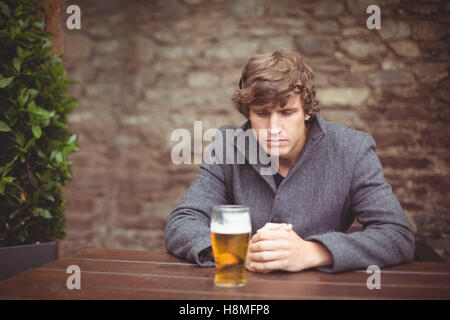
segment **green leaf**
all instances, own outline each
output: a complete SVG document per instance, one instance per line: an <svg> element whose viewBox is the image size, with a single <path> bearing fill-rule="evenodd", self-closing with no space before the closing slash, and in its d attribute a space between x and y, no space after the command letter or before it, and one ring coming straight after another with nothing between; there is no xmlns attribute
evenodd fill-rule
<svg viewBox="0 0 450 320"><path fill-rule="evenodd" d="M43 127L41 128L46 127L50 124L50 119L46 118L45 118L41 121L40 126Z"/></svg>
<svg viewBox="0 0 450 320"><path fill-rule="evenodd" d="M52 112L47 111L47 110L40 107L36 107L28 110L34 114L38 115L45 119L49 119L55 115L55 111L50 111ZM34 106L34 101L33 104Z"/></svg>
<svg viewBox="0 0 450 320"><path fill-rule="evenodd" d="M0 174L3 176L7 174L11 169L12 166L18 158L19 156L19 154L16 154L9 163L5 164L7 165L3 167L0 167Z"/></svg>
<svg viewBox="0 0 450 320"><path fill-rule="evenodd" d="M35 124L32 125L32 130L33 134L36 138L40 138L42 134L42 130L41 130L40 126L39 126Z"/></svg>
<svg viewBox="0 0 450 320"><path fill-rule="evenodd" d="M52 217L52 216L49 211L50 210L39 208L37 208L33 211L36 213L40 216L46 219L51 219Z"/></svg>
<svg viewBox="0 0 450 320"><path fill-rule="evenodd" d="M25 105L27 101L29 96L27 92L27 88L22 88L19 90L19 94L17 99L21 107Z"/></svg>
<svg viewBox="0 0 450 320"><path fill-rule="evenodd" d="M23 133L22 132L18 132L16 135L16 141L20 146L24 146L25 142L25 137Z"/></svg>
<svg viewBox="0 0 450 320"><path fill-rule="evenodd" d="M6 182L7 183L12 183L13 181L13 177L9 176L5 177L2 177L2 181Z"/></svg>
<svg viewBox="0 0 450 320"><path fill-rule="evenodd" d="M68 145L63 148L63 156L66 157L71 153L78 150L77 146L73 145Z"/></svg>
<svg viewBox="0 0 450 320"><path fill-rule="evenodd" d="M37 21L39 22L35 22L33 25L38 28L40 29L44 29L45 25L46 24L42 21Z"/></svg>
<svg viewBox="0 0 450 320"><path fill-rule="evenodd" d="M21 62L18 58L14 58L13 61L13 65L16 71L20 71L21 66Z"/></svg>
<svg viewBox="0 0 450 320"><path fill-rule="evenodd" d="M22 60L22 61L28 57L32 54L32 51L28 50L25 49L19 46L18 46L16 50L17 56L18 58Z"/></svg>
<svg viewBox="0 0 450 320"><path fill-rule="evenodd" d="M7 177L2 177L2 179L0 181L0 194L3 195L5 190L5 187L7 183L12 183L13 181L13 177L9 176Z"/></svg>
<svg viewBox="0 0 450 320"><path fill-rule="evenodd" d="M12 16L11 15L9 8L2 0L0 3L0 11L5 15L8 17Z"/></svg>
<svg viewBox="0 0 450 320"><path fill-rule="evenodd" d="M67 112L72 110L74 108L80 104L76 101L71 101L71 102L64 104L64 108Z"/></svg>
<svg viewBox="0 0 450 320"><path fill-rule="evenodd" d="M56 163L60 164L61 163L63 162L63 156L61 152L59 151L58 150L55 154L55 159Z"/></svg>
<svg viewBox="0 0 450 320"><path fill-rule="evenodd" d="M39 94L39 91L36 89L30 88L32 89L28 89L27 92L30 97L31 101L32 100Z"/></svg>
<svg viewBox="0 0 450 320"><path fill-rule="evenodd" d="M38 156L44 159L46 159L46 156L44 152L38 147L36 147L36 152Z"/></svg>
<svg viewBox="0 0 450 320"><path fill-rule="evenodd" d="M12 81L15 78L13 77L7 77L9 78L4 78L0 79L0 88L4 88L8 86Z"/></svg>
<svg viewBox="0 0 450 320"><path fill-rule="evenodd" d="M11 130L11 129L5 122L1 121L0 122L0 132L10 132Z"/></svg>
<svg viewBox="0 0 450 320"><path fill-rule="evenodd" d="M76 142L77 136L76 134L72 134L69 139L68 138L67 144L72 144Z"/></svg>
<svg viewBox="0 0 450 320"><path fill-rule="evenodd" d="M27 152L30 147L34 146L36 139L39 139L36 137L34 137L28 141L25 147L25 152Z"/></svg>
<svg viewBox="0 0 450 320"><path fill-rule="evenodd" d="M42 47L43 52L44 51L49 50L52 48L52 41L48 40L47 40Z"/></svg>
<svg viewBox="0 0 450 320"><path fill-rule="evenodd" d="M22 4L21 6L20 4L15 10L15 11L14 15L17 16L22 12L23 8Z"/></svg>
<svg viewBox="0 0 450 320"><path fill-rule="evenodd" d="M36 105L34 101L35 100L33 100L29 102L28 105L28 111L33 112L36 110Z"/></svg>
<svg viewBox="0 0 450 320"><path fill-rule="evenodd" d="M41 215L41 217L48 219L51 219L52 217L52 216L48 210L45 210Z"/></svg>
<svg viewBox="0 0 450 320"><path fill-rule="evenodd" d="M23 47L18 46L16 50L17 54L17 55L21 60L24 54L23 52L25 51L21 48Z"/></svg>

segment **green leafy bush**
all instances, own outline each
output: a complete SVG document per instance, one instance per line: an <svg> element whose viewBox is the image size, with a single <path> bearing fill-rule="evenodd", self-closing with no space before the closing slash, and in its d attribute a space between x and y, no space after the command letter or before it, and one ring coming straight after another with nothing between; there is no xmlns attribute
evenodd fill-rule
<svg viewBox="0 0 450 320"><path fill-rule="evenodd" d="M29 0L0 0L0 246L6 246L47 241L64 238L66 230L65 219L63 211L65 204L62 194L62 185L71 178L70 165L67 156L72 152L78 150L76 135L71 134L66 121L66 116L78 103L67 91L70 80L66 77L60 56L56 58L52 48L52 43L48 38L51 34L45 31L45 26L40 13L41 7Z"/></svg>

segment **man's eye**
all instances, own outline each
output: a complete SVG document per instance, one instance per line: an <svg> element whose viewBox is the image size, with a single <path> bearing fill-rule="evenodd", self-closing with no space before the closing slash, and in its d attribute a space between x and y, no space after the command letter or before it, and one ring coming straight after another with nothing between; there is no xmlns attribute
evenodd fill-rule
<svg viewBox="0 0 450 320"><path fill-rule="evenodd" d="M261 116L266 116L267 114L263 112L258 112L256 113L257 115L263 117Z"/></svg>
<svg viewBox="0 0 450 320"><path fill-rule="evenodd" d="M289 115L293 113L290 111L284 111L283 110L282 115Z"/></svg>

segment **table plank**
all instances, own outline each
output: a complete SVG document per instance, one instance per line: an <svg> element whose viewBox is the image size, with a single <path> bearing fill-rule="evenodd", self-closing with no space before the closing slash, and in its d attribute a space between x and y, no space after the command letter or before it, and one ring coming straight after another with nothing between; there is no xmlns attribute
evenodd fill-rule
<svg viewBox="0 0 450 320"><path fill-rule="evenodd" d="M28 271L0 283L0 298L5 299L178 299L188 300L223 299L380 299L450 299L450 279L449 264L431 263L414 263L381 269L381 290L369 290L365 284L369 275L363 270L334 274L327 274L312 269L297 273L277 272L266 274L248 272L248 284L242 288L221 288L214 285L214 268L202 268L182 260L164 252L155 252L128 250L94 249L85 249L67 257ZM81 290L68 290L65 284L70 275L65 272L69 265L78 265L81 270Z"/></svg>
<svg viewBox="0 0 450 320"><path fill-rule="evenodd" d="M178 263L190 265L195 265L184 260L177 258L169 253L156 251L152 252L148 251L130 250L104 249L87 248L80 251L67 257L68 258L84 258L97 259L114 260L137 261L148 261L170 263ZM417 272L430 273L442 273L450 275L450 263L422 262L412 262L412 263L383 268L383 272L388 273L410 272L413 273ZM365 270L359 270L359 272L365 272Z"/></svg>
<svg viewBox="0 0 450 320"><path fill-rule="evenodd" d="M85 258L63 258L45 265L41 267L45 269L55 269L66 270L69 265L78 265L82 272L91 271L119 273L150 274L189 276L208 278L214 277L215 268L204 268L186 264L167 264L163 262L136 261L114 260L104 260ZM316 271L307 270L300 273L278 272L267 274L263 274L251 272L247 272L247 277L249 281L276 282L326 282L337 285L348 284L348 285L361 284L365 285L367 280L370 275L364 272L349 272L336 275L323 273ZM415 274L404 273L398 274L386 273L381 269L381 281L383 286L405 286L413 288L418 287L445 287L450 288L450 275L434 274L424 274L419 277Z"/></svg>
<svg viewBox="0 0 450 320"><path fill-rule="evenodd" d="M132 296L132 291L167 292L178 292L182 294L192 294L192 298L199 294L210 293L213 300L225 296L237 299L350 299L362 299L444 299L450 297L450 287L439 287L417 288L394 286L382 286L382 290L368 290L365 283L356 284L325 282L291 282L271 281L269 286L267 282L249 280L245 287L233 289L221 288L214 286L213 277L179 276L172 275L121 273L90 271L82 271L81 282L82 290L71 290L83 298L82 291L90 294L91 289L107 289L114 291L118 289L129 290L129 295ZM17 288L40 287L38 291L44 293L49 287L60 289L55 291L56 295L50 297L54 299L59 299L59 295L67 294L66 280L68 276L63 269L53 269L37 268L26 272L0 285L0 297L7 297L10 293L14 293ZM107 299L111 295L107 294L98 299ZM43 296L39 294L39 299Z"/></svg>
<svg viewBox="0 0 450 320"><path fill-rule="evenodd" d="M196 265L187 261L176 257L168 253L160 251L127 250L113 249L100 249L88 248L79 251L73 254L68 256L68 258L88 258L92 259L113 260L136 261L146 261L163 262L168 264L172 263L176 263L186 265Z"/></svg>

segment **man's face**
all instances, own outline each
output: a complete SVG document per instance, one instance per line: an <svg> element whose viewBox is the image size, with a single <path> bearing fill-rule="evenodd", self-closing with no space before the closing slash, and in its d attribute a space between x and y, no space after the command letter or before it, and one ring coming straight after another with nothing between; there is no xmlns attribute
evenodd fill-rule
<svg viewBox="0 0 450 320"><path fill-rule="evenodd" d="M269 108L258 106L251 106L250 111L250 119L254 132L257 137L259 143L269 155L279 155L280 160L295 161L299 155L306 141L308 132L308 128L305 124L305 120L309 120L309 115L305 115L300 97L297 95L292 95L288 102L282 109L278 106L273 108ZM267 130L267 136L259 130Z"/></svg>

